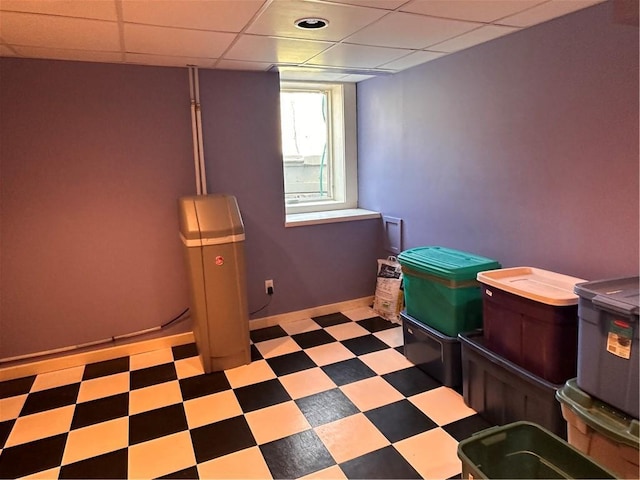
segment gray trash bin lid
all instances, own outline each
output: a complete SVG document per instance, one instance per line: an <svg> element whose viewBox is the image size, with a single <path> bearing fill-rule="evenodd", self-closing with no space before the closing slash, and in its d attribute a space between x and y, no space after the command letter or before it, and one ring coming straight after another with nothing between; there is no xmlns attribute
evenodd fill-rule
<svg viewBox="0 0 640 480"><path fill-rule="evenodd" d="M228 243L233 243L245 240L244 227L235 196L224 194L211 194L207 195L182 197L178 201L179 205L180 235L185 247L195 247Z"/></svg>

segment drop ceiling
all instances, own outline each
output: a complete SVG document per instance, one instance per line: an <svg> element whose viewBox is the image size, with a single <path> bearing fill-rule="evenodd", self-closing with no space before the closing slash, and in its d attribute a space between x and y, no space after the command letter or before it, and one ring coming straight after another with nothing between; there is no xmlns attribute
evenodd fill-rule
<svg viewBox="0 0 640 480"><path fill-rule="evenodd" d="M174 66L196 65L201 68L264 71L278 69L284 79L294 79L356 82L377 75L388 75L600 3L605 0L172 0L0 0L0 56L9 57L57 59L94 62ZM295 26L294 21L306 17L320 17L329 21L328 27L318 30L301 30Z"/></svg>

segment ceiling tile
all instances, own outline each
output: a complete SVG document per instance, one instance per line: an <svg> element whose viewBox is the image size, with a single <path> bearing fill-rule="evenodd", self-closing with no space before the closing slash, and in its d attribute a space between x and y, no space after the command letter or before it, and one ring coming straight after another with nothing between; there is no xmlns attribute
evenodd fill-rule
<svg viewBox="0 0 640 480"><path fill-rule="evenodd" d="M97 20L88 20L76 18L53 16L19 13L3 12L0 18L0 29L4 43L18 45L70 49L106 51L120 51L120 46L117 23Z"/></svg>
<svg viewBox="0 0 640 480"><path fill-rule="evenodd" d="M403 48L421 49L471 30L477 28L481 24L451 20L447 20L406 13L392 12L377 22L367 27L348 38L347 42L369 45L385 46Z"/></svg>
<svg viewBox="0 0 640 480"><path fill-rule="evenodd" d="M117 17L115 0L70 1L34 0L3 0L0 3L0 11L9 11L44 14L105 20L116 21Z"/></svg>
<svg viewBox="0 0 640 480"><path fill-rule="evenodd" d="M606 0L551 0L550 2L544 3L521 13L502 19L496 23L513 26L522 27L527 27L553 19L596 4L601 3Z"/></svg>
<svg viewBox="0 0 640 480"><path fill-rule="evenodd" d="M247 30L247 33L285 37L318 40L340 41L351 34L380 18L388 12L383 10L361 7L295 0L276 0L257 18ZM305 30L297 28L293 23L297 20L306 17L320 17L329 21L328 27L317 30Z"/></svg>
<svg viewBox="0 0 640 480"><path fill-rule="evenodd" d="M215 31L240 32L261 7L264 2L263 0L204 0L170 1L128 0L123 0L122 4L124 21L152 25L181 27Z"/></svg>
<svg viewBox="0 0 640 480"><path fill-rule="evenodd" d="M316 69L305 69L304 67L296 68L284 68L280 67L279 70L281 80L317 81L340 81L345 78L345 74L341 72L319 71Z"/></svg>
<svg viewBox="0 0 640 480"><path fill-rule="evenodd" d="M183 29L132 24L126 23L124 27L125 48L127 53L140 53L155 54L163 56L174 56L208 58L219 58L235 38L236 34Z"/></svg>
<svg viewBox="0 0 640 480"><path fill-rule="evenodd" d="M441 52L421 51L415 51L406 56L379 66L382 68L389 69L395 71L399 71L416 66L423 63L442 57L447 54Z"/></svg>
<svg viewBox="0 0 640 480"><path fill-rule="evenodd" d="M457 51L477 45L513 32L519 31L519 28L493 25L487 25L480 28L443 42L432 46L434 50L451 53Z"/></svg>
<svg viewBox="0 0 640 480"><path fill-rule="evenodd" d="M290 63L294 64L303 63L332 45L330 42L322 42L250 35L242 35L229 51L225 55L224 59L235 60L258 61L277 63Z"/></svg>
<svg viewBox="0 0 640 480"><path fill-rule="evenodd" d="M399 58L410 52L407 50L347 44L338 44L310 60L308 64L344 67L365 68L374 68L380 65Z"/></svg>
<svg viewBox="0 0 640 480"><path fill-rule="evenodd" d="M5 56L7 57L16 56L15 50L6 45L1 45L0 43L0 56Z"/></svg>
<svg viewBox="0 0 640 480"><path fill-rule="evenodd" d="M446 18L490 23L500 18L515 14L522 11L544 2L548 0L432 0L413 0L399 8L401 11Z"/></svg>
<svg viewBox="0 0 640 480"><path fill-rule="evenodd" d="M267 71L272 65L271 63L257 62L250 62L230 60L221 60L214 66L217 68L231 70L238 70L261 71Z"/></svg>
<svg viewBox="0 0 640 480"><path fill-rule="evenodd" d="M361 6L384 9L389 10L394 10L401 6L410 0L332 0L336 3L340 3Z"/></svg>
<svg viewBox="0 0 640 480"><path fill-rule="evenodd" d="M341 79L342 82L351 82L355 83L369 79L376 77L373 75L351 74L346 76Z"/></svg>
<svg viewBox="0 0 640 480"><path fill-rule="evenodd" d="M167 56L131 53L125 53L125 59L126 63L149 65L181 67L186 67L192 65L204 68L212 68L216 60L207 58L182 57L178 56Z"/></svg>
<svg viewBox="0 0 640 480"><path fill-rule="evenodd" d="M21 57L34 58L40 58L65 60L91 62L114 63L121 63L123 59L121 53L117 52L98 52L78 50L72 50L48 48L30 47L25 47L19 46L14 48Z"/></svg>

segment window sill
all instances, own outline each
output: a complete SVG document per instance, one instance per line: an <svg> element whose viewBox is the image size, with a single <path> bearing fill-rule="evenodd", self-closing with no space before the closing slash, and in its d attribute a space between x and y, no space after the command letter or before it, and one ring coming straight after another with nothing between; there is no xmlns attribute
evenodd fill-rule
<svg viewBox="0 0 640 480"><path fill-rule="evenodd" d="M312 225L353 221L380 218L381 214L378 212L362 209L346 209L342 210L289 214L286 215L285 227L294 227Z"/></svg>

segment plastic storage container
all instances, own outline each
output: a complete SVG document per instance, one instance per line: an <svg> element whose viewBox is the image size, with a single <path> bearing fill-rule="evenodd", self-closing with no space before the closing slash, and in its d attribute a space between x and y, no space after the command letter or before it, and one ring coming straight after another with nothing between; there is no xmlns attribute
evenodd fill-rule
<svg viewBox="0 0 640 480"><path fill-rule="evenodd" d="M579 388L575 379L569 379L562 388L557 391L556 397L561 404L563 416L568 423L568 439L569 443L610 470L620 478L636 479L640 478L639 455L639 421L626 416L618 410L612 409L609 405L595 399Z"/></svg>
<svg viewBox="0 0 640 480"><path fill-rule="evenodd" d="M607 479L616 478L607 470L557 436L540 426L530 422L516 422L500 427L494 427L481 431L459 443L457 453L462 463L462 478L505 479Z"/></svg>
<svg viewBox="0 0 640 480"><path fill-rule="evenodd" d="M494 260L464 252L437 246L428 246L407 250L400 253L398 260L402 266L406 310L409 315L421 322L453 338L460 332L473 330L482 326L482 302L479 284L476 279L477 272L500 268L500 264Z"/></svg>
<svg viewBox="0 0 640 480"><path fill-rule="evenodd" d="M456 337L449 337L436 330L425 325L401 311L400 315L403 327L404 349L405 357L423 371L446 386L451 387L461 386L462 377L460 340Z"/></svg>
<svg viewBox="0 0 640 480"><path fill-rule="evenodd" d="M498 355L487 348L482 332L459 333L461 345L463 399L466 405L473 409L492 424L499 425L519 421L530 421L538 424L565 439L567 426L562 416L561 408L555 397L556 390L563 385L554 384L534 375L523 368Z"/></svg>
<svg viewBox="0 0 640 480"><path fill-rule="evenodd" d="M638 339L639 301L639 276L582 283L575 286L575 292L580 296L578 312L579 324L577 382L579 388L635 418L639 418L639 368L640 360Z"/></svg>
<svg viewBox="0 0 640 480"><path fill-rule="evenodd" d="M578 334L578 316L577 311L578 297L574 292L575 284L585 280L531 267L517 267L478 273L477 278L482 284L484 335L488 347L495 352L538 376L551 382L560 384L576 375Z"/></svg>
<svg viewBox="0 0 640 480"><path fill-rule="evenodd" d="M205 373L233 368L250 362L249 318L246 291L244 243L244 225L234 196L221 194L180 197L179 206L180 234L183 242L188 275L194 335Z"/></svg>

